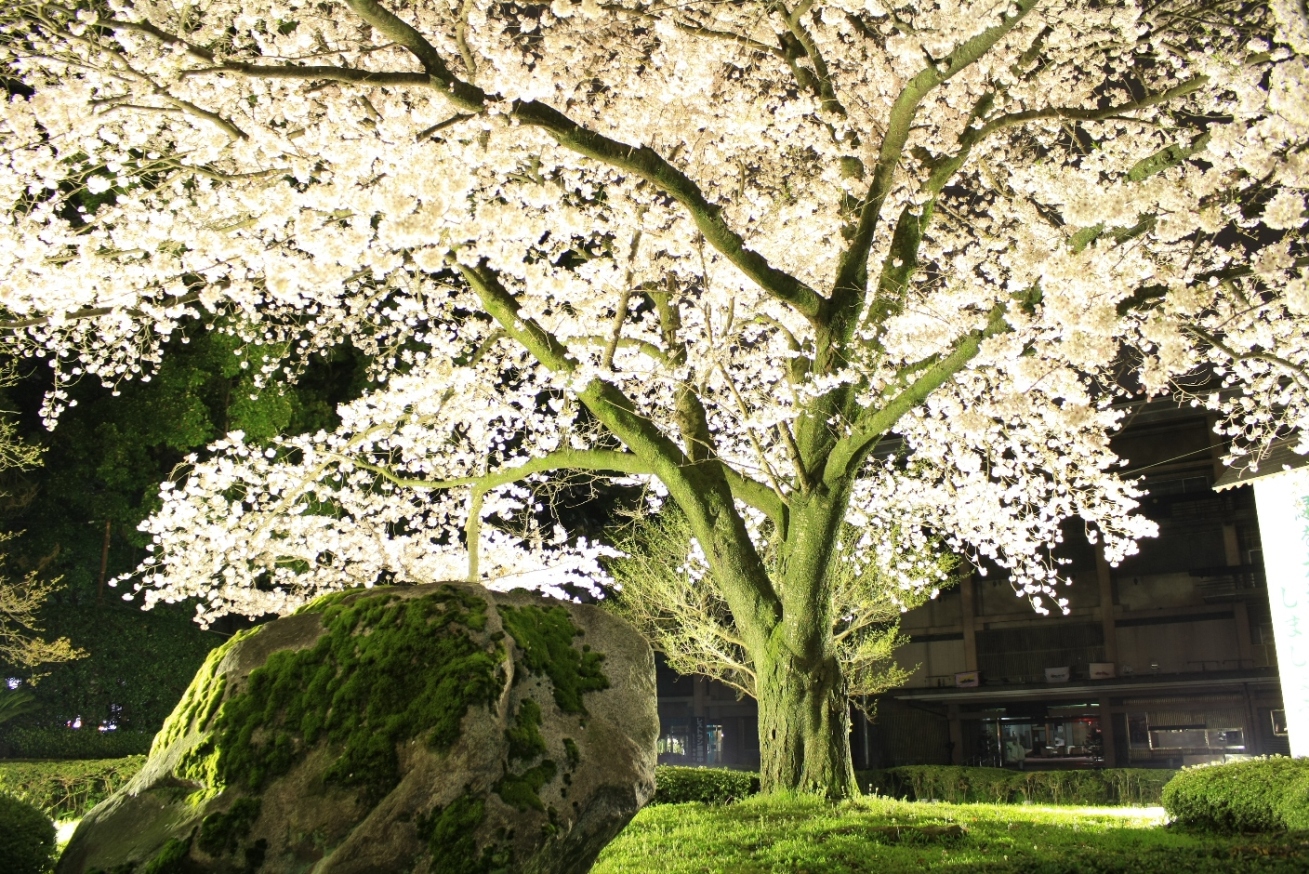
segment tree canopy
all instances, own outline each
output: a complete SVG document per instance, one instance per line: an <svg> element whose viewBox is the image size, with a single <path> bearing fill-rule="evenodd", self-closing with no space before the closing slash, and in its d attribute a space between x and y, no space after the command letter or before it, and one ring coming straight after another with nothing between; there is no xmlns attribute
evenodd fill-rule
<svg viewBox="0 0 1309 874"><path fill-rule="evenodd" d="M1115 562L1152 530L1108 445L1126 395L1175 392L1215 378L1224 390L1195 395L1216 413L1235 459L1294 433L1307 450L1305 187L1309 187L1309 29L1302 0L859 0L698 3L331 0L19 3L0 11L0 42L12 92L0 129L0 305L10 350L51 360L57 377L45 411L52 421L67 402L66 383L90 373L112 384L153 370L164 341L189 319L216 319L262 351L250 365L264 380L293 377L305 356L347 339L372 357L377 388L340 409L340 427L256 446L234 431L197 458L148 524L155 550L138 580L149 601L199 597L202 617L287 611L316 593L350 585L463 576L502 585L596 579L601 547L553 529L536 509L562 477L618 477L681 511L757 670L765 785L851 791L845 689L832 632L834 557L858 567L883 560L876 546L893 530L913 555L934 537L980 566L998 566L1039 611L1062 605L1051 548L1072 516ZM911 589L932 575L889 567Z"/></svg>

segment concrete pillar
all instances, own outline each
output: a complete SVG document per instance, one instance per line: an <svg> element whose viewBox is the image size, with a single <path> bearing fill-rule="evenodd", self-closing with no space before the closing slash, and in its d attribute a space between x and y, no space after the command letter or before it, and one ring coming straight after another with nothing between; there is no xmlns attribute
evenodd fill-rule
<svg viewBox="0 0 1309 874"><path fill-rule="evenodd" d="M1099 593L1099 610L1103 633L1105 652L1105 660L1116 665L1118 661L1116 630L1114 615L1114 585L1112 569L1104 557L1102 549L1096 549L1096 565Z"/></svg>
<svg viewBox="0 0 1309 874"><path fill-rule="evenodd" d="M1110 711L1111 705L1109 697L1099 697L1099 715L1102 740L1104 767L1118 767L1117 750L1119 740L1115 730L1115 721ZM1125 737L1122 742L1126 743Z"/></svg>
<svg viewBox="0 0 1309 874"><path fill-rule="evenodd" d="M1239 666L1243 669L1254 667L1253 648L1250 632L1250 626L1247 603L1243 601L1236 601L1233 606L1238 650Z"/></svg>
<svg viewBox="0 0 1309 874"><path fill-rule="evenodd" d="M978 670L977 648L975 634L976 600L976 575L970 573L960 582L961 592L961 621L966 671Z"/></svg>
<svg viewBox="0 0 1309 874"><path fill-rule="evenodd" d="M959 706L955 704L949 704L947 710L949 725L949 734L951 746L951 765L964 765L963 735L962 724L959 713Z"/></svg>

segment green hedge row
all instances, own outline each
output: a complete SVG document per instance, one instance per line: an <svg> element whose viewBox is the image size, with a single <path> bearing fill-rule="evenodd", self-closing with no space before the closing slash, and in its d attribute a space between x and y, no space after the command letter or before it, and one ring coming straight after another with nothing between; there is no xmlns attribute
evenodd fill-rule
<svg viewBox="0 0 1309 874"><path fill-rule="evenodd" d="M1093 805L1159 805L1165 784L1178 772L1174 770L1121 768L1089 770L1047 771L1018 771L996 768L953 766L907 766L859 773L861 789L865 792L918 801L934 800L955 803L1039 803Z"/></svg>
<svg viewBox="0 0 1309 874"><path fill-rule="evenodd" d="M1225 832L1277 832L1289 830L1309 830L1309 758L1270 757L1218 765L1202 766L1185 769L1170 782L1163 793L1163 803L1168 813L1180 824Z"/></svg>
<svg viewBox="0 0 1309 874"><path fill-rule="evenodd" d="M700 802L712 804L726 804L757 793L760 786L758 773L719 768L684 767L676 766L657 766L656 771L656 792L651 804L670 804L690 802Z"/></svg>
<svg viewBox="0 0 1309 874"><path fill-rule="evenodd" d="M142 755L128 758L101 760L46 761L0 761L0 791L37 807L54 820L79 818L131 779L147 761Z"/></svg>
<svg viewBox="0 0 1309 874"><path fill-rule="evenodd" d="M1021 772L995 768L945 766L913 766L858 773L862 791L898 798L952 802L1081 804L1086 805L1159 805L1164 786L1178 771L1149 769L1118 769ZM652 803L681 803L685 802L728 803L759 791L758 773L714 768L661 766L656 769L656 793Z"/></svg>
<svg viewBox="0 0 1309 874"><path fill-rule="evenodd" d="M15 759L55 759L60 760L120 758L148 753L154 736L153 732L125 731L101 732L93 729L39 728L5 727L0 733L0 757Z"/></svg>

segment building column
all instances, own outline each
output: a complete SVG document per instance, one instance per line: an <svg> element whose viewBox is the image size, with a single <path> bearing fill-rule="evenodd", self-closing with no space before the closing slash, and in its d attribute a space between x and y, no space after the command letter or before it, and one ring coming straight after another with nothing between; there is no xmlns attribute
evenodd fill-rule
<svg viewBox="0 0 1309 874"><path fill-rule="evenodd" d="M1114 614L1114 586L1112 570L1104 556L1102 547L1095 550L1099 595L1099 609L1102 626L1106 661L1115 664L1117 673L1118 655L1117 651L1116 628Z"/></svg>
<svg viewBox="0 0 1309 874"><path fill-rule="evenodd" d="M1259 723L1257 708L1255 707L1249 684L1245 682L1242 686L1242 695L1247 727L1244 732L1245 753L1249 755L1264 755L1264 747L1262 727Z"/></svg>
<svg viewBox="0 0 1309 874"><path fill-rule="evenodd" d="M976 599L976 574L971 573L964 577L960 584L961 590L961 622L965 662L965 671L973 671L978 670L977 648L975 635Z"/></svg>
<svg viewBox="0 0 1309 874"><path fill-rule="evenodd" d="M1115 730L1115 721L1110 711L1111 705L1110 698L1101 696L1099 700L1100 721L1104 767L1118 767L1117 749L1118 741Z"/></svg>
<svg viewBox="0 0 1309 874"><path fill-rule="evenodd" d="M1243 600L1238 600L1233 605L1238 651L1240 661L1239 668L1245 669L1254 667L1253 650L1250 632L1250 627L1247 603Z"/></svg>
<svg viewBox="0 0 1309 874"><path fill-rule="evenodd" d="M949 734L951 746L951 765L964 765L963 733L958 704L950 704L947 708L947 714L949 722Z"/></svg>

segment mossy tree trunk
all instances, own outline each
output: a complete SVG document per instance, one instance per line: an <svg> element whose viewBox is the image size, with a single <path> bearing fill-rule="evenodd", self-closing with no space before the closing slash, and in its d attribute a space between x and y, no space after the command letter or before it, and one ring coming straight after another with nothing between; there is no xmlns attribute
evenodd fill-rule
<svg viewBox="0 0 1309 874"><path fill-rule="evenodd" d="M763 791L794 790L823 794L830 798L843 798L857 793L851 757L849 705L843 676L834 654L829 653L814 662L792 653L785 644L779 644L776 651L755 662L758 679L759 727L761 760L761 787Z"/></svg>
<svg viewBox="0 0 1309 874"><path fill-rule="evenodd" d="M850 724L847 685L835 652L830 576L849 495L847 483L838 483L836 489L817 485L806 494L793 496L772 582L782 601L782 620L771 627L762 647L756 646L752 656L756 672L761 758L761 782L763 790L796 790L819 793L835 799L857 794L849 740Z"/></svg>

